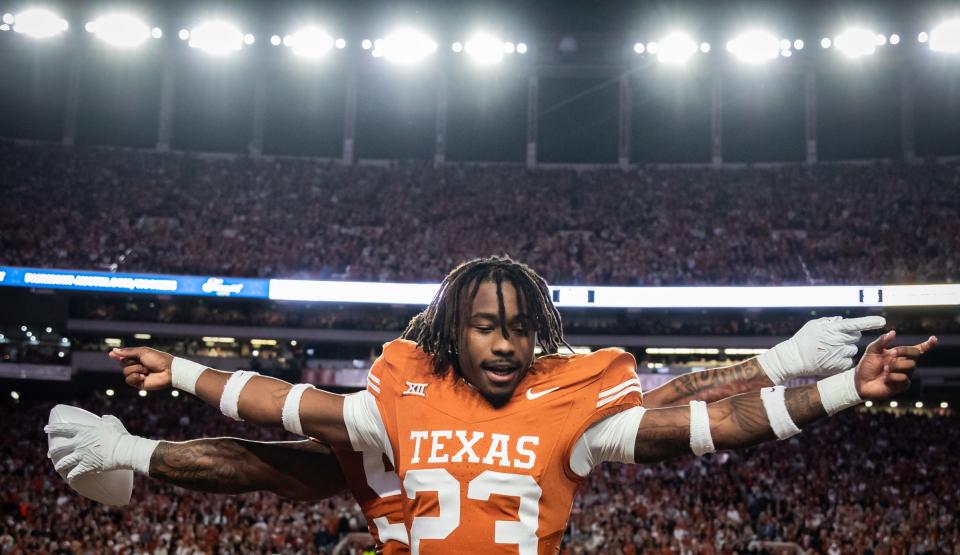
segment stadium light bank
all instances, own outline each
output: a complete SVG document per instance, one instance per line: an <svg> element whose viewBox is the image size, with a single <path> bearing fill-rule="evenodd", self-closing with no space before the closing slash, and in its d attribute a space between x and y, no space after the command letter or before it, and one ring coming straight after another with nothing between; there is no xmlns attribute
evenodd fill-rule
<svg viewBox="0 0 960 555"><path fill-rule="evenodd" d="M86 24L85 29L88 33L92 33L99 39L112 46L123 48L133 48L141 45L150 38L158 39L163 37L161 29L157 27L151 28L141 19L131 14L119 13L112 13L100 17Z"/></svg>
<svg viewBox="0 0 960 555"><path fill-rule="evenodd" d="M252 45L255 41L254 34L244 34L233 24L224 20L209 20L201 23L189 30L181 29L177 36L184 41L188 41L188 45L212 55L223 56L239 51L245 45Z"/></svg>
<svg viewBox="0 0 960 555"><path fill-rule="evenodd" d="M30 8L14 15L9 13L2 16L3 24L15 32L32 38L41 39L50 38L59 35L69 29L69 23L59 15L49 10L38 8Z"/></svg>

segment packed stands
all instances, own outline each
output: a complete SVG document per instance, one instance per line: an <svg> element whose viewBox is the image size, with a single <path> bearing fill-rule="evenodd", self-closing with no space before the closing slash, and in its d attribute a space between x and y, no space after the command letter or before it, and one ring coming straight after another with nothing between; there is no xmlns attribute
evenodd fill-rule
<svg viewBox="0 0 960 555"><path fill-rule="evenodd" d="M347 166L311 159L255 159L0 142L0 265L259 277L288 277L416 282L439 280L461 260L504 252L533 266L555 284L690 285L746 285L945 282L956 279L960 265L951 246L960 232L960 167L948 163L791 166L746 169L642 168L626 172L611 169L530 171L517 167L434 166L414 163L385 166Z"/></svg>

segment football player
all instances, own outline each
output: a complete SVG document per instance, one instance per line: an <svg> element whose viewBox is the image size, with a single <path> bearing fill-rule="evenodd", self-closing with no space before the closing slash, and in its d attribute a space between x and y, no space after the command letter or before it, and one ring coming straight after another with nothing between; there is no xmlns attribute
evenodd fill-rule
<svg viewBox="0 0 960 555"><path fill-rule="evenodd" d="M867 399L883 400L907 389L917 358L937 344L934 337L916 346L892 347L896 332L887 332L871 343L855 369L851 363L861 331L878 327L871 319L814 321L807 325L824 330L821 338L794 337L753 360L771 386L713 402L691 401L688 406L644 408L633 356L612 348L585 355L556 355L563 341L559 317L545 282L526 266L502 257L469 261L446 276L432 304L412 321L403 338L387 344L368 375L367 390L346 397L245 372L222 372L146 348L117 349L110 355L122 363L128 385L150 390L172 386L193 393L231 417L265 425L280 425L293 433L310 436L340 448L386 453L400 480L404 519L412 553L447 552L480 548L490 552L556 553L577 486L596 464L604 461L653 462L691 453L699 456L720 449L740 448L798 433L801 427ZM818 361L830 361L839 373L810 385L786 389L778 384L789 378L818 371ZM533 353L538 344L547 355L535 359Z"/></svg>

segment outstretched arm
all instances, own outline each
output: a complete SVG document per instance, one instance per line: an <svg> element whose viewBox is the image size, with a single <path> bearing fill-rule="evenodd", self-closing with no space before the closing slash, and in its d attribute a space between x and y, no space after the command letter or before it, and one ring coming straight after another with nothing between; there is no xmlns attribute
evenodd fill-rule
<svg viewBox="0 0 960 555"><path fill-rule="evenodd" d="M733 365L697 372L691 372L673 379L662 385L644 394L643 401L645 407L656 408L686 405L695 400L712 402L741 393L757 390L774 385L759 363L757 358L752 358Z"/></svg>
<svg viewBox="0 0 960 555"><path fill-rule="evenodd" d="M713 444L717 450L745 448L776 438L758 391L738 395L712 403L707 407ZM685 406L678 406L645 411L637 434L634 455L636 462L657 462L691 453L691 410ZM826 416L816 384L785 389L785 404L792 420L800 428Z"/></svg>
<svg viewBox="0 0 960 555"><path fill-rule="evenodd" d="M856 399L844 401L847 407L861 400L888 398L907 390L918 357L937 345L935 336L916 346L888 348L896 334L890 331L871 343L856 369L830 379L832 384L839 384L841 378L849 378L856 390L851 392ZM750 392L709 404L706 408L707 420L699 431L709 430L709 442L716 449L735 449L748 447L776 438L770 414L759 392ZM694 411L687 406L646 410L638 427L633 458L637 462L656 462L691 453L697 440L697 426L691 426ZM798 429L826 416L829 410L838 409L834 398L827 402L821 398L821 383L784 390L783 406L790 420Z"/></svg>
<svg viewBox="0 0 960 555"><path fill-rule="evenodd" d="M286 442L258 442L225 437L203 439L181 442L160 442L151 456L149 470L150 477L187 489L213 493L235 494L256 491L269 491L291 499L308 501L325 499L346 489L346 482L335 455L329 447L310 440Z"/></svg>
<svg viewBox="0 0 960 555"><path fill-rule="evenodd" d="M139 389L156 390L174 386L192 393L209 404L229 413L235 418L266 426L284 426L283 410L292 388L291 384L278 379L247 373L220 371L180 359L176 359L170 354L144 347L113 349L108 355L122 364L126 383ZM350 441L343 415L344 396L310 388L302 391L302 397L290 407L301 426L294 433L315 438L330 445L349 447ZM235 380L230 388L225 388L231 378ZM245 382L237 378L248 378Z"/></svg>
<svg viewBox="0 0 960 555"><path fill-rule="evenodd" d="M49 435L51 448L48 454L58 472L69 481L88 473L127 469L188 489L216 493L240 493L254 491L270 491L285 497L302 500L314 500L329 497L344 489L345 477L336 457L330 448L311 440L287 442L256 442L233 438L213 438L179 442L157 441L129 434L120 420L111 415L104 415L94 423L57 422L43 428Z"/></svg>
<svg viewBox="0 0 960 555"><path fill-rule="evenodd" d="M886 323L884 318L876 316L857 318L826 317L809 321L791 338L778 344L760 356L729 366L698 372L693 372L676 378L644 394L644 406L650 408L685 405L694 400L712 402L738 394L780 384L787 380L798 377L833 374L851 368L853 364L852 358L857 352L856 343L860 340L863 331L881 328Z"/></svg>

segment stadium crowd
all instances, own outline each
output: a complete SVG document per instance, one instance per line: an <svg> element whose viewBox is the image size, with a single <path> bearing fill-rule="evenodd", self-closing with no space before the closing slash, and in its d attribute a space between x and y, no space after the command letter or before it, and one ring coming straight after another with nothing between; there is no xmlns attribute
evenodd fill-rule
<svg viewBox="0 0 960 555"><path fill-rule="evenodd" d="M631 285L692 284L773 285L777 284L939 282L954 280L960 268L952 246L960 232L960 166L939 164L790 166L719 171L689 168L585 171L561 170L528 171L517 167L432 166L410 163L388 166L346 166L310 159L253 159L4 142L0 144L0 265L245 276L396 281L437 281L463 259L505 252L544 273L550 283Z"/></svg>
<svg viewBox="0 0 960 555"><path fill-rule="evenodd" d="M864 411L848 413L811 427L799 437L737 453L722 453L699 459L688 457L666 464L643 466L605 464L586 481L576 502L562 551L566 555L589 553L725 554L747 552L891 554L960 553L960 523L956 508L960 500L960 477L953 462L960 447L960 424L952 413L894 414ZM45 457L46 439L41 430L52 403L21 400L19 404L4 403L1 416L10 437L0 445L0 554L90 554L329 553L341 538L365 525L354 501L346 495L316 503L289 502L270 494L222 496L189 492L137 476L132 505L116 510L80 498L66 487ZM168 440L229 434L258 439L277 439L281 436L227 420L193 399L156 394L144 399L131 396L86 398L79 404L95 412L117 414L132 433Z"/></svg>

